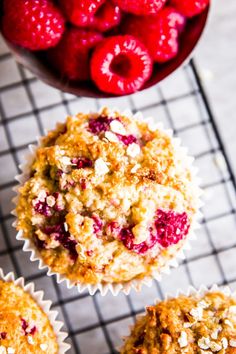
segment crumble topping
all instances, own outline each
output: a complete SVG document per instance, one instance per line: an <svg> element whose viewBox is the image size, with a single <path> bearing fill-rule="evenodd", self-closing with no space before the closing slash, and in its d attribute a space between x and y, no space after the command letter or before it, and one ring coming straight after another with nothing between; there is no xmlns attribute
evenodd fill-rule
<svg viewBox="0 0 236 354"><path fill-rule="evenodd" d="M147 307L147 312L145 316L139 319L133 328L130 335L127 339L121 352L123 354L152 353L159 354L179 354L183 353L194 354L207 354L211 353L228 354L235 354L236 342L236 326L235 307L236 301L232 296L228 296L220 292L208 292L204 296L196 295L186 296L182 295L176 298L163 301L154 306ZM232 328L225 325L225 319L232 320ZM184 326L189 322L191 326ZM202 311L198 311L201 307Z"/></svg>

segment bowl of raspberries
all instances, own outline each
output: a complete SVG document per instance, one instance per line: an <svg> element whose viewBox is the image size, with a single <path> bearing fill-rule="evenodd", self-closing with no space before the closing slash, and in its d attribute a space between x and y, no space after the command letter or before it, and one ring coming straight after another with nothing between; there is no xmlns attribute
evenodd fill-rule
<svg viewBox="0 0 236 354"><path fill-rule="evenodd" d="M0 24L1 32L15 56L17 61L24 65L38 77L52 86L69 93L80 96L97 97L106 97L127 95L147 88L159 82L179 67L190 55L200 38L206 23L210 4L210 0L2 0Z"/></svg>

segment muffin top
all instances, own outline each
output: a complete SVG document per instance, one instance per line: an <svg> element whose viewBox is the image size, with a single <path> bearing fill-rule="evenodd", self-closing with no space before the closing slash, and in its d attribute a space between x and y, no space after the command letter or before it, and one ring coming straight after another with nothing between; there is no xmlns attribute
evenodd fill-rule
<svg viewBox="0 0 236 354"><path fill-rule="evenodd" d="M84 114L68 117L65 124L60 124L43 138L25 182L19 189L19 198L16 210L18 218L17 226L18 230L23 230L24 237L33 240L44 262L56 272L64 275L72 281L89 284L126 282L132 279L141 278L161 269L182 247L193 224L198 205L198 193L187 160L183 155L182 151L168 134L160 129L152 130L145 122L133 119L117 112L110 112L105 108L101 113Z"/></svg>
<svg viewBox="0 0 236 354"><path fill-rule="evenodd" d="M182 296L161 302L154 306L147 307L146 315L137 321L121 352L123 354L180 354L184 353L189 354L208 354L212 353L227 354L236 354L236 301L232 296L227 296L220 292L209 292L202 296L193 295L191 296Z"/></svg>
<svg viewBox="0 0 236 354"><path fill-rule="evenodd" d="M12 282L6 282L0 279L0 354L16 354L20 353L29 354L41 354L45 353L56 354L58 353L58 346L56 336L47 316L28 293L24 291L21 287L17 286Z"/></svg>

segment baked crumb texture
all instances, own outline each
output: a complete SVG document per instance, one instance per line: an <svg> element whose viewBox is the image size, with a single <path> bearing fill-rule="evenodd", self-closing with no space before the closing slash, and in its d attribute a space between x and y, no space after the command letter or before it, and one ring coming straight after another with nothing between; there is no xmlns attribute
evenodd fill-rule
<svg viewBox="0 0 236 354"><path fill-rule="evenodd" d="M199 202L198 198L199 194L186 157L171 137L161 130L153 130L145 123L105 109L101 112L94 114L80 114L72 117L68 117L65 124L60 124L44 138L36 152L36 156L27 180L19 189L19 197L16 210L18 219L16 228L23 231L24 238L32 240L44 262L55 272L61 274L74 283L95 285L96 284L126 283L134 279L141 279L161 270L176 254L181 249L192 230Z"/></svg>
<svg viewBox="0 0 236 354"><path fill-rule="evenodd" d="M236 301L232 296L228 296L220 292L209 292L203 296L194 295L190 296L182 296L161 302L154 306L147 307L145 316L139 319L136 323L121 352L123 354L178 354L182 353L191 354L208 354L212 353L227 354L236 354Z"/></svg>
<svg viewBox="0 0 236 354"><path fill-rule="evenodd" d="M41 309L36 303L31 296L20 287L15 285L13 282L6 282L0 279L0 354L31 354L35 353L40 354L48 353L53 354L58 354L58 346L56 336L46 314Z"/></svg>

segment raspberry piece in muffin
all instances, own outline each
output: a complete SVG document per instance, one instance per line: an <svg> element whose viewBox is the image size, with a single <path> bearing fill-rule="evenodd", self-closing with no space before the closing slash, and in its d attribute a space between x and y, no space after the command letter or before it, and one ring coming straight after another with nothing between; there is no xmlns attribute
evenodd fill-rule
<svg viewBox="0 0 236 354"><path fill-rule="evenodd" d="M37 249L44 262L54 271L64 275L73 282L85 284L122 283L152 275L153 271L161 271L183 246L192 230L198 207L198 190L190 169L171 137L161 130L152 130L145 122L136 120L118 112L114 112L104 109L100 113L82 114L72 117L68 117L65 123L60 125L43 138L42 144L37 150L30 177L19 190L20 194L17 210L17 229L23 230L24 238L30 239ZM48 201L49 196L57 196L54 203L49 198L51 215L35 211L35 201L40 195L43 203ZM60 209L54 209L59 202Z"/></svg>
<svg viewBox="0 0 236 354"><path fill-rule="evenodd" d="M235 315L236 311L236 298L219 291L207 291L204 295L196 294L187 296L183 295L160 302L153 306L148 306L146 310L146 315L138 320L132 330L130 335L126 338L124 346L121 350L121 354L148 353L162 354L165 353L185 353L192 354L217 353L234 354L236 346L236 319Z"/></svg>

